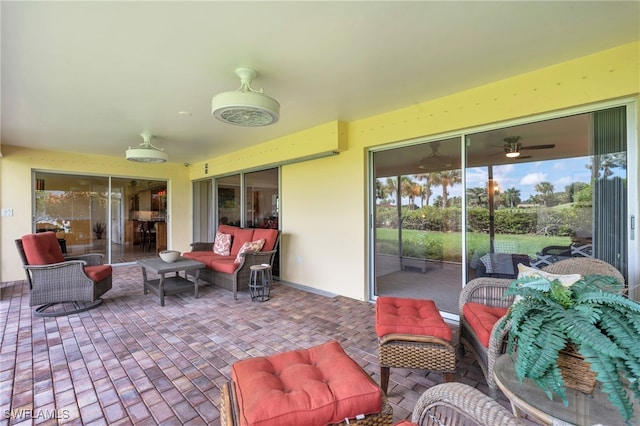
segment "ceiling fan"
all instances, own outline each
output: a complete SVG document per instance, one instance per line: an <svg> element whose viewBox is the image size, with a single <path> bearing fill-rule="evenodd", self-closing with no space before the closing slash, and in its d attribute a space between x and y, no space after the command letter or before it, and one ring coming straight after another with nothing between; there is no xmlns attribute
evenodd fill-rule
<svg viewBox="0 0 640 426"><path fill-rule="evenodd" d="M520 151L523 150L551 149L555 147L555 144L544 144L538 145L524 146L519 142L520 136L512 136L504 138L505 143L503 146L506 157L511 158L530 158L528 157L520 157L521 153Z"/></svg>
<svg viewBox="0 0 640 426"><path fill-rule="evenodd" d="M432 153L422 158L422 159L418 164L418 168L424 170L443 170L448 168L452 166L453 160L449 156L440 154L438 150L440 146L440 142L431 142L430 146Z"/></svg>

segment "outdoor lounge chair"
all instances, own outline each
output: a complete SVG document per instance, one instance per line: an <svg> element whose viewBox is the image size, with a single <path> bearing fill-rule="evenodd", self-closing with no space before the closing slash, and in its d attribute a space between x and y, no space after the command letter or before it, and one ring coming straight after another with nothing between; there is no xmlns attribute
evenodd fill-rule
<svg viewBox="0 0 640 426"><path fill-rule="evenodd" d="M460 329L458 354L461 358L466 350L472 353L479 363L488 384L490 396L495 398L497 393L497 386L494 376L494 366L498 357L505 352L506 338L509 328L508 324L503 327L502 324L505 320L504 316L508 307L513 303L514 296L504 297L504 293L512 281L511 279L491 278L482 277L471 280L462 290L459 297ZM557 262L542 268L543 271L554 274L577 274L588 275L593 274L615 276L620 282L624 283L624 277L615 267L599 259L580 257L572 257ZM493 332L497 329L501 330L498 335ZM471 305L465 307L470 301Z"/></svg>
<svg viewBox="0 0 640 426"><path fill-rule="evenodd" d="M41 316L54 316L67 315L84 311L94 308L102 303L101 296L112 287L112 266L102 264L102 254L90 254L74 257L64 257L55 232L44 232L26 235L20 239L14 240L20 254L30 287L30 306L38 306L34 312ZM48 309L58 304L68 305L69 301L76 307L72 309Z"/></svg>

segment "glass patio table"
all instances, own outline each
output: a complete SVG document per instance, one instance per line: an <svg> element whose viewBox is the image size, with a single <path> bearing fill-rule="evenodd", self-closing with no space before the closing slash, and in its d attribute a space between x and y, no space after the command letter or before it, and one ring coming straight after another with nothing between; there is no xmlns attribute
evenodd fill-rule
<svg viewBox="0 0 640 426"><path fill-rule="evenodd" d="M589 395L566 387L566 395L569 402L568 406L564 405L561 399L554 395L552 400L548 398L546 394L529 379L524 379L521 383L515 373L513 361L509 355L502 355L496 361L494 373L497 384L500 389L510 401L514 414L520 417L520 413L524 412L545 425L576 425L580 426L603 425L613 425L624 424L622 417L609 401L608 395L602 392L598 383L593 393Z"/></svg>

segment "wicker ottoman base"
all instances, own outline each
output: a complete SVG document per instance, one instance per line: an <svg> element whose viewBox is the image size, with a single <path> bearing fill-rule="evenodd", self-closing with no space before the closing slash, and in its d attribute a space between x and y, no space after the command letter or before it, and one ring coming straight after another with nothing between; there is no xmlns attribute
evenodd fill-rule
<svg viewBox="0 0 640 426"><path fill-rule="evenodd" d="M378 346L379 362L381 370L381 386L386 395L389 379L390 367L412 369L421 369L442 372L446 382L455 381L456 360L454 347L447 341L436 337L427 336L396 334L391 334L378 338Z"/></svg>
<svg viewBox="0 0 640 426"><path fill-rule="evenodd" d="M386 394L389 380L390 368L421 369L443 372L445 381L454 381L456 362L455 350L451 343L451 329L444 321L434 301L426 299L419 299L388 297L381 296L376 301L376 333L378 337L378 353L381 375L381 388Z"/></svg>
<svg viewBox="0 0 640 426"><path fill-rule="evenodd" d="M224 384L221 392L220 423L221 426L239 426L239 410L235 394L235 387L232 381ZM369 426L384 426L393 424L393 414L392 409L384 393L382 399L382 409L380 413L369 415L361 419L349 419L348 425ZM336 424L340 426L347 426L346 422Z"/></svg>

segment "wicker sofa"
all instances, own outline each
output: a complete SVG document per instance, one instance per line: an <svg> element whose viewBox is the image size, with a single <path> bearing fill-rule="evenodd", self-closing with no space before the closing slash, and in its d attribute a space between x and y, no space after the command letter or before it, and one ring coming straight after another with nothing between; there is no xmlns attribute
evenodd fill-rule
<svg viewBox="0 0 640 426"><path fill-rule="evenodd" d="M230 254L226 256L214 253L214 242L195 242L191 244L191 252L184 252L183 256L192 259L197 260L205 264L206 268L200 270L200 279L234 292L234 299L237 299L237 291L248 288L250 273L250 267L254 265L267 264L272 266L281 234L277 229L243 228L227 225L220 225L217 232L231 236L231 243ZM265 239L264 247L258 252L251 252L239 253L244 243ZM235 263L236 259L240 261Z"/></svg>

